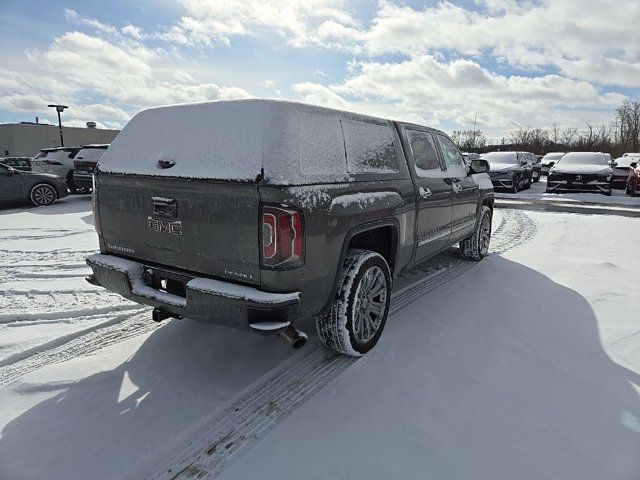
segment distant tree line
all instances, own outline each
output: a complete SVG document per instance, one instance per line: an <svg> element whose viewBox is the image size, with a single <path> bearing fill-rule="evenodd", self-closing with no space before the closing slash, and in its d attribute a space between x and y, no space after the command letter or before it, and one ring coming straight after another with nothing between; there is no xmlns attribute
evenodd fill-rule
<svg viewBox="0 0 640 480"><path fill-rule="evenodd" d="M479 129L461 130L453 131L452 138L461 150L481 153L490 150L520 150L542 155L551 151L600 151L609 153L615 158L626 152L640 152L640 101L632 101L626 100L616 109L614 119L608 124L586 122L585 127L580 129L572 127L563 128L554 123L548 128L534 128L524 127L513 130L508 136L503 138L496 144L489 144L485 135Z"/></svg>

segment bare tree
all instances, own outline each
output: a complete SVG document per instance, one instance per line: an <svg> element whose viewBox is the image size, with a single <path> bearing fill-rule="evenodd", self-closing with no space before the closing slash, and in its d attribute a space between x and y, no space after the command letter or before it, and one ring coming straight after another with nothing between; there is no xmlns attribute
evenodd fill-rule
<svg viewBox="0 0 640 480"><path fill-rule="evenodd" d="M478 149L484 147L486 144L486 138L482 132L482 131L475 129L468 130L457 130L453 132L452 137L453 140L459 148L463 150Z"/></svg>

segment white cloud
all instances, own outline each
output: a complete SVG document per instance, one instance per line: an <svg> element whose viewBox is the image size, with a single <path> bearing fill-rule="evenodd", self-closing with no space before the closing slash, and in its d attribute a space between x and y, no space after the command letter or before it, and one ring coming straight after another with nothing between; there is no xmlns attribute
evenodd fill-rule
<svg viewBox="0 0 640 480"><path fill-rule="evenodd" d="M546 126L553 122L577 126L586 120L609 120L615 107L625 98L619 93L603 93L611 86L640 88L640 30L636 25L640 12L639 0L619 0L613 9L607 0L477 0L473 9L444 0L421 8L408 6L404 0L379 0L369 21L357 17L356 7L363 3L346 0L180 0L186 12L171 25L147 31L129 22L113 26L66 9L65 18L78 29L58 36L47 47L27 53L35 73L13 71L0 68L0 108L12 111L42 113L42 103L54 101L74 105L75 112L66 117L73 121L98 120L104 125L122 125L137 109L160 104L249 97L250 93L241 88L209 82L198 65L218 45L234 46L235 36L277 37L289 47L321 50L321 55L354 55L346 67L346 79L328 85L341 69L331 69L329 77L314 65L290 89L289 96L324 105L430 124L470 126L477 112L480 125L497 134L519 125ZM282 76L256 77L256 89L270 87L281 97ZM501 75L482 65L495 63L522 74ZM224 71L224 64L208 69L215 74ZM253 76L252 66L247 62L245 76Z"/></svg>
<svg viewBox="0 0 640 480"><path fill-rule="evenodd" d="M479 124L484 126L488 133L496 135L517 126L546 127L554 122L566 125L579 125L590 119L608 118L625 97L614 93L601 93L588 82L569 79L556 75L547 75L535 78L498 75L469 60L442 61L431 55L423 55L401 62L365 62L352 65L353 73L342 83L327 86L309 82L296 84L292 88L304 101L332 107L355 109L364 112L409 121L420 119L430 125L454 124L463 127L471 125L477 112Z"/></svg>
<svg viewBox="0 0 640 480"><path fill-rule="evenodd" d="M174 25L161 34L160 38L182 45L209 45L220 44L229 45L232 37L250 35L257 29L266 28L274 30L288 41L289 45L300 46L318 42L316 29L325 22L332 22L338 25L354 26L356 22L344 8L346 0L181 0L187 13Z"/></svg>
<svg viewBox="0 0 640 480"><path fill-rule="evenodd" d="M167 68L167 59L162 52L122 38L110 40L75 31L66 33L54 39L48 49L29 51L28 57L37 67L38 74L0 69L0 108L9 111L42 114L46 109L47 102L63 102L71 107L66 113L67 119L76 123L91 120L98 120L111 127L121 126L140 108L168 104L212 100L243 98L251 96L244 89L197 81L189 74L176 69ZM88 103L85 97L100 95L106 99L107 104Z"/></svg>
<svg viewBox="0 0 640 480"><path fill-rule="evenodd" d="M640 31L637 27L637 20L640 16L640 3L636 0L618 0L614 9L608 0L559 0L540 2L521 2L498 0L486 0L479 2L488 8L488 12L473 11L446 1L420 10L381 0L380 7L370 27L364 30L352 30L345 48L365 50L371 56L393 53L413 56L444 49L468 56L477 55L486 51L516 67L527 68L553 67L574 78L592 81L604 85L640 86L640 81L630 78L637 71L640 54ZM613 69L601 68L603 64L616 65Z"/></svg>

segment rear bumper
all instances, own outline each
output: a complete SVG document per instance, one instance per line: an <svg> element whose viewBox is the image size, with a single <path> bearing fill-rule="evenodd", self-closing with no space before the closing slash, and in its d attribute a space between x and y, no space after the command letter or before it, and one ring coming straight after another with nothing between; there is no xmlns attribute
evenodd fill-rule
<svg viewBox="0 0 640 480"><path fill-rule="evenodd" d="M57 196L58 194L58 199L64 198L68 196L67 183L66 185L66 182L56 186Z"/></svg>
<svg viewBox="0 0 640 480"><path fill-rule="evenodd" d="M150 287L143 279L143 273L147 267L141 263L106 254L96 254L88 257L86 261L91 268L98 284L103 287L133 301L159 308L176 316L243 329L265 331L257 325L252 328L252 324L268 323L285 325L294 321L297 312L300 296L300 292L286 293L274 293L264 292L254 288L202 277L185 277L184 286L184 296L172 294ZM162 270L150 267L158 273Z"/></svg>
<svg viewBox="0 0 640 480"><path fill-rule="evenodd" d="M90 174L81 174L74 172L73 177L73 181L75 186L81 188L89 188L89 189L93 187L93 176Z"/></svg>

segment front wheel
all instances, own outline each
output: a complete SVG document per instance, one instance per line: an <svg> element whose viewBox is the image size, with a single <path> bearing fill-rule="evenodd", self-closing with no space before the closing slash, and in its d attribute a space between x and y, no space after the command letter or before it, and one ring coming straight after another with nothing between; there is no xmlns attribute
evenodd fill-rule
<svg viewBox="0 0 640 480"><path fill-rule="evenodd" d="M492 220L492 210L487 206L483 204L480 217L471 236L459 243L461 255L467 258L478 261L485 257L488 253L491 238Z"/></svg>
<svg viewBox="0 0 640 480"><path fill-rule="evenodd" d="M353 249L348 251L341 271L338 278L338 288L329 312L317 318L316 323L319 338L326 347L339 353L351 356L362 356L376 345L384 328L388 314L391 295L391 276L390 269L385 259L378 253L366 250Z"/></svg>
<svg viewBox="0 0 640 480"><path fill-rule="evenodd" d="M39 184L34 186L31 190L30 195L30 199L32 203L36 206L47 206L51 205L56 202L57 197L57 193L54 187L48 184Z"/></svg>
<svg viewBox="0 0 640 480"><path fill-rule="evenodd" d="M515 193L514 194L518 193L519 187L519 183L515 174L512 178L512 186L511 193Z"/></svg>

